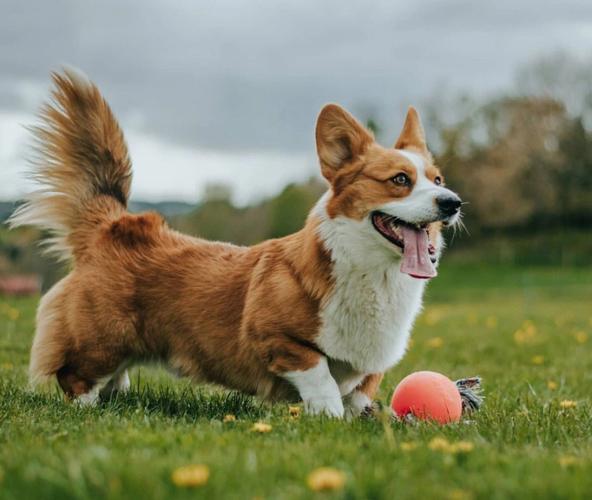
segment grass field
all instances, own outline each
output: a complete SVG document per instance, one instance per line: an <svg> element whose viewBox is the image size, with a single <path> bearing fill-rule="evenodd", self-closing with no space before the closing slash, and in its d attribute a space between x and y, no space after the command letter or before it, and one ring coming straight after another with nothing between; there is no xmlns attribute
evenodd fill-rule
<svg viewBox="0 0 592 500"><path fill-rule="evenodd" d="M397 381L412 370L431 369L456 377L482 375L486 396L485 408L468 421L444 427L392 423L386 418L345 422L291 415L287 405L265 406L250 398L210 388L195 388L156 369L134 369L132 392L89 410L66 404L56 390L33 393L27 389L26 372L36 299L0 299L0 498L21 499L46 498L307 498L317 495L322 498L589 498L592 493L592 269L459 267L444 265L440 276L429 287L425 310L417 323L409 353L384 381L379 398L386 403ZM326 465L344 473L345 484L333 492L313 493L307 484L308 473ZM207 484L191 488L173 481L171 475L178 467L200 463L210 468ZM271 424L271 432L259 433L251 430L257 421ZM231 422L222 421L230 413L237 418Z"/></svg>

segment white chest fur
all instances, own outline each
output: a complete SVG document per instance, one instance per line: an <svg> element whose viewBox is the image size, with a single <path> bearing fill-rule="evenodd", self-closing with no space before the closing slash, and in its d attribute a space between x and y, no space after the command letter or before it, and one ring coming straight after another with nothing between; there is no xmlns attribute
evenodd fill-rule
<svg viewBox="0 0 592 500"><path fill-rule="evenodd" d="M396 265L395 269L367 271L337 269L335 288L332 296L321 312L322 328L317 341L322 350L331 358L348 362L357 371L364 373L372 373L383 372L398 362L404 354L413 322L421 307L421 300L424 286L422 282L400 273Z"/></svg>
<svg viewBox="0 0 592 500"><path fill-rule="evenodd" d="M373 373L382 372L396 364L404 355L413 321L420 310L425 281L416 279L400 272L400 256L395 253L388 242L384 242L367 221L356 221L346 218L329 219L324 210L324 197L318 204L315 212L321 219L319 235L331 253L333 262L334 291L321 310L321 329L316 342L329 358L348 362L356 372Z"/></svg>

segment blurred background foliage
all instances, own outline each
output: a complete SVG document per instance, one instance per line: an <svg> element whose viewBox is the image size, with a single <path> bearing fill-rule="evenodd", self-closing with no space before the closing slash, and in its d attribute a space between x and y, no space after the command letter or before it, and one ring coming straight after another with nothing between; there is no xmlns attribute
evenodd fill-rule
<svg viewBox="0 0 592 500"><path fill-rule="evenodd" d="M436 161L445 175L447 184L469 202L464 208L467 231L448 231L450 260L527 265L583 265L592 263L592 80L592 68L562 54L557 54L534 62L518 71L514 90L484 100L462 95L447 99L438 95L421 107L429 139ZM288 185L277 195L248 206L236 206L232 201L232 185L210 184L196 204L134 202L131 210L156 209L165 215L173 227L196 236L246 245L292 233L301 228L310 209L327 187L321 178L312 178L305 183ZM0 273L33 273L42 275L45 287L62 272L55 263L42 257L32 243L39 239L39 233L32 229L9 232L4 225L0 231ZM393 138L381 137L381 125L371 115L365 120L382 144L388 144ZM0 217L5 219L16 204L11 202L0 204Z"/></svg>

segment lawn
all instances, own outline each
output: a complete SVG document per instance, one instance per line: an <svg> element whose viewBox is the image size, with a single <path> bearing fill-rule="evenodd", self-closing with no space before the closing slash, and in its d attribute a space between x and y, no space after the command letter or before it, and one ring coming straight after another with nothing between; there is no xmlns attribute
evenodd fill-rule
<svg viewBox="0 0 592 500"><path fill-rule="evenodd" d="M0 498L246 498L399 498L589 498L592 491L592 269L468 267L444 264L440 276L429 287L424 313L417 322L409 352L401 364L391 370L381 388L380 399L386 403L396 383L409 372L422 369L438 370L454 378L481 374L487 399L482 411L459 424L440 427L431 424L407 425L384 418L343 422L291 414L287 405L267 406L247 397L172 379L160 369L135 368L131 393L86 410L66 403L55 389L32 393L27 387L26 370L37 299L0 299ZM341 489L326 493L313 493L307 484L308 473L323 465L342 471L346 480ZM205 464L210 472L207 484L192 488L174 483L171 473L188 464ZM272 425L268 433L252 431L256 421ZM224 421L225 415L235 415L235 421Z"/></svg>

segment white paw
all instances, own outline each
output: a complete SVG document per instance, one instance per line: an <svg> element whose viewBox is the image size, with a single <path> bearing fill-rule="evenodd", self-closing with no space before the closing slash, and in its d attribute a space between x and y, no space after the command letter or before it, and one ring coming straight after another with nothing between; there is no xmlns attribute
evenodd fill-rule
<svg viewBox="0 0 592 500"><path fill-rule="evenodd" d="M81 394L75 397L74 402L77 406L84 407L92 407L97 405L99 399L100 387L99 385L95 385L92 389L90 389L87 393Z"/></svg>
<svg viewBox="0 0 592 500"><path fill-rule="evenodd" d="M343 418L344 414L344 406L341 397L333 397L335 398L317 399L311 399L304 401L305 411L311 415L324 415L336 418Z"/></svg>
<svg viewBox="0 0 592 500"><path fill-rule="evenodd" d="M345 400L345 418L350 419L357 418L367 411L367 408L372 408L372 401L366 394L360 391L354 390Z"/></svg>
<svg viewBox="0 0 592 500"><path fill-rule="evenodd" d="M339 388L329 369L327 361L325 357L320 357L318 364L314 367L306 370L287 372L283 376L297 388L304 403L306 413L314 415L318 415L322 414L337 418L343 418L344 412L344 408Z"/></svg>
<svg viewBox="0 0 592 500"><path fill-rule="evenodd" d="M105 385L100 391L99 398L107 399L117 392L124 393L128 391L130 387L130 381L127 369L122 372L117 372Z"/></svg>
<svg viewBox="0 0 592 500"><path fill-rule="evenodd" d="M131 384L128 372L126 369L118 378L115 382L114 385L114 389L117 391L124 393L129 391Z"/></svg>

